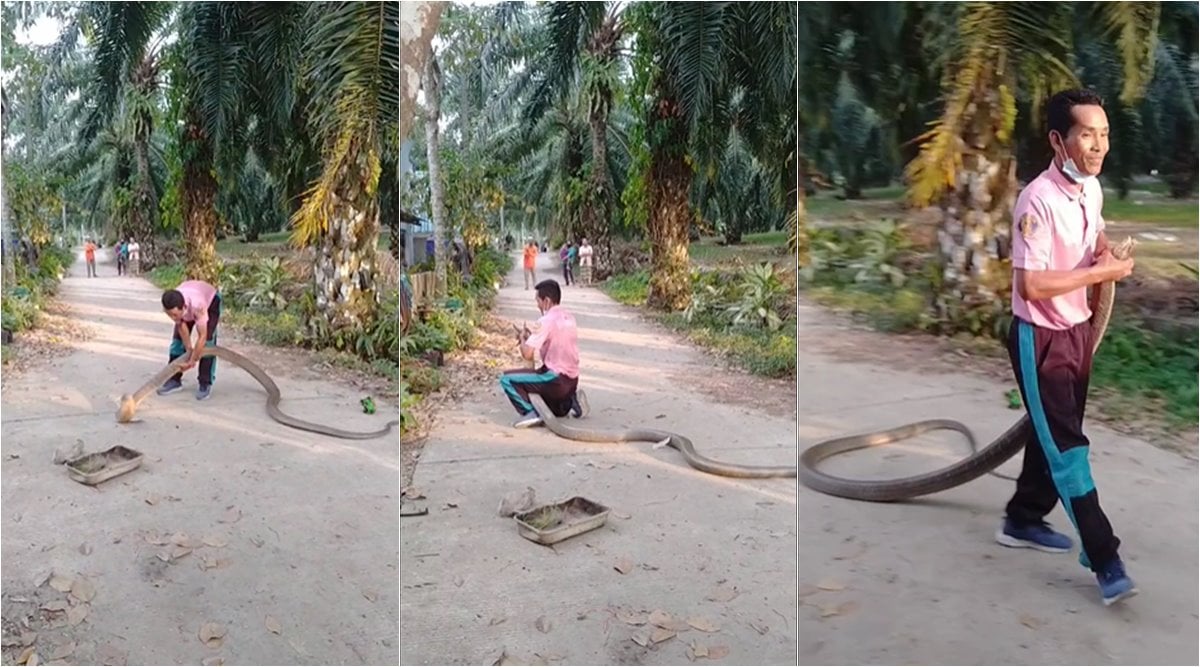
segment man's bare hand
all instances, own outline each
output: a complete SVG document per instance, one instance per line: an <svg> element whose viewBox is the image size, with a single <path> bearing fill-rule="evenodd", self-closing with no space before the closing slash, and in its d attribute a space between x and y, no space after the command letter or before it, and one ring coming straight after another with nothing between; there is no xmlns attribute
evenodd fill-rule
<svg viewBox="0 0 1200 667"><path fill-rule="evenodd" d="M1117 259L1106 248L1104 252L1096 258L1096 265L1104 274L1107 280L1114 281L1118 281L1128 276L1132 273L1134 265L1134 261L1132 257L1123 260Z"/></svg>

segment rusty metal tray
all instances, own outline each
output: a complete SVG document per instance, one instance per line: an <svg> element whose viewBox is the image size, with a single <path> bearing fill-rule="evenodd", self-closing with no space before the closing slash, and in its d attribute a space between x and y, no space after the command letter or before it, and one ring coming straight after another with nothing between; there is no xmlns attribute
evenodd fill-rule
<svg viewBox="0 0 1200 667"><path fill-rule="evenodd" d="M540 506L514 516L520 536L540 544L550 545L603 526L606 522L610 513L610 508L582 497L577 496L563 502Z"/></svg>
<svg viewBox="0 0 1200 667"><path fill-rule="evenodd" d="M71 479L84 484L94 486L140 467L144 458L141 452L118 445L107 450L86 455L66 462L68 473Z"/></svg>

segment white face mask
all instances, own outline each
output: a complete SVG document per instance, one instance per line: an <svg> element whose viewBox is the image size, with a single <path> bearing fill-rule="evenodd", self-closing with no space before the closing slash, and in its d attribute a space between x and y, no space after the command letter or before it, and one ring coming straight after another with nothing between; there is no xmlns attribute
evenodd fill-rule
<svg viewBox="0 0 1200 667"><path fill-rule="evenodd" d="M1062 169L1063 173L1071 180L1077 184L1081 185L1085 185L1088 181L1096 178L1095 176L1082 173L1072 159L1067 155L1063 160ZM1065 148L1064 149L1064 155L1066 155Z"/></svg>

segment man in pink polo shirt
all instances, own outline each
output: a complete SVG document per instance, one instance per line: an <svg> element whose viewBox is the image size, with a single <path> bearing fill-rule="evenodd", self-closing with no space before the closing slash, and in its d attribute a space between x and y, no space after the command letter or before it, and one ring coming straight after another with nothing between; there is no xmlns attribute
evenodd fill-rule
<svg viewBox="0 0 1200 667"><path fill-rule="evenodd" d="M995 535L1002 545L1062 553L1072 550L1072 539L1051 529L1044 519L1060 498L1083 544L1079 562L1094 571L1106 606L1136 593L1133 581L1128 577L1117 551L1120 543L1100 505L1088 462L1089 441L1082 429L1093 352L1092 308L1088 290L1102 282L1121 280L1132 272L1133 260L1116 260L1109 251L1102 215L1103 193L1097 178L1109 147L1109 126L1100 96L1088 90L1070 90L1053 95L1046 107L1049 142L1055 154L1051 165L1020 192L1013 214L1013 323L1009 338L1009 355L1033 428L1025 447L1024 462L1014 495L1007 505L1004 524Z"/></svg>
<svg viewBox="0 0 1200 667"><path fill-rule="evenodd" d="M197 400L206 400L210 396L211 386L215 379L215 356L202 356L206 344L216 344L221 308L221 298L216 288L204 281L190 280L181 283L177 288L163 292L161 301L165 313L175 324L169 356L171 362L187 354L187 358L183 368L156 391L161 396L182 390L182 371L188 370L199 362L198 387L195 395Z"/></svg>
<svg viewBox="0 0 1200 667"><path fill-rule="evenodd" d="M569 413L580 419L588 413L586 394L578 389L579 359L576 320L561 304L561 288L555 280L545 280L535 286L535 300L541 314L536 332L523 334L520 348L523 359L533 360L535 351L539 351L543 364L538 370L520 369L505 371L500 380L502 388L520 416L514 425L517 429L540 425L542 421L529 400L529 394L539 394L557 417L564 417Z"/></svg>

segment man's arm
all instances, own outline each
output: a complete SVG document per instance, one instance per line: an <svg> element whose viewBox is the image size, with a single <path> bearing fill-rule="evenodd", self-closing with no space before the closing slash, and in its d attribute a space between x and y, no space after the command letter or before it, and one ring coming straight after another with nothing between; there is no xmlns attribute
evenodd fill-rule
<svg viewBox="0 0 1200 667"><path fill-rule="evenodd" d="M1099 283L1118 280L1129 275L1133 268L1133 259L1117 260L1110 253L1099 257L1096 264L1086 268L1062 271L1048 270L1037 271L1014 268L1014 279L1021 297L1029 301L1048 299Z"/></svg>
<svg viewBox="0 0 1200 667"><path fill-rule="evenodd" d="M203 355L205 344L207 337L207 321L197 321L194 327L194 331L197 336L196 342L191 348L190 352L189 363L193 364L198 362Z"/></svg>

